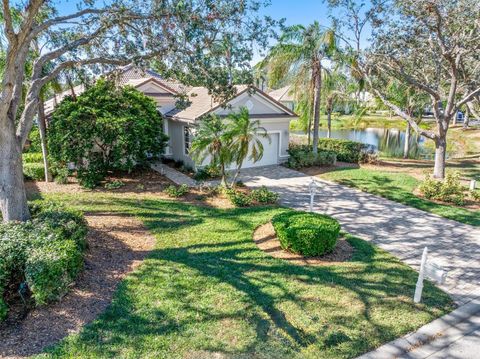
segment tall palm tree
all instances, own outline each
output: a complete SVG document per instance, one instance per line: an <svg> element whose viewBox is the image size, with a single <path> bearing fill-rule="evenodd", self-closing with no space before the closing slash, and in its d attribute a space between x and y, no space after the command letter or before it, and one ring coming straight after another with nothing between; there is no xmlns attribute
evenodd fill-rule
<svg viewBox="0 0 480 359"><path fill-rule="evenodd" d="M335 68L331 71L325 71L324 73L323 90L325 94L325 110L327 117L327 138L331 138L331 119L332 113L334 109L335 104L342 100L348 100L349 91L348 90L349 82L347 76L342 72L340 68Z"/></svg>
<svg viewBox="0 0 480 359"><path fill-rule="evenodd" d="M229 115L227 120L228 136L231 140L231 151L233 155L233 160L236 165L236 171L231 184L234 186L244 162L248 158L255 163L259 161L263 157L264 149L261 139L266 137L271 143L271 140L265 128L260 126L260 122L257 120L251 120L248 109L242 107L239 112L233 113Z"/></svg>
<svg viewBox="0 0 480 359"><path fill-rule="evenodd" d="M221 177L221 185L226 187L226 167L232 162L231 141L230 137L227 135L225 122L216 115L211 115L201 120L190 149L190 154L196 163L203 163L209 156L213 165L217 165L220 167Z"/></svg>
<svg viewBox="0 0 480 359"><path fill-rule="evenodd" d="M279 43L272 48L267 58L263 63L269 70L270 83L273 87L282 81L289 79L295 82L306 84L307 88L312 88L313 127L313 150L316 154L318 148L320 113L323 65L322 61L330 57L334 52L336 48L336 38L333 30L324 28L316 21L314 23L306 27L299 25L288 27L281 36Z"/></svg>

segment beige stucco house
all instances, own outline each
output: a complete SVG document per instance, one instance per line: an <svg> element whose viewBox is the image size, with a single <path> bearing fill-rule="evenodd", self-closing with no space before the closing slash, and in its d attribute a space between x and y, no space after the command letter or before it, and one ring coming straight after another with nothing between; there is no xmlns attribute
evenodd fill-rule
<svg viewBox="0 0 480 359"><path fill-rule="evenodd" d="M164 132L170 137L164 155L178 161L183 161L187 166L196 167L194 162L189 154L190 145L193 139L198 122L206 115L215 114L221 117L225 117L233 111L237 111L242 107L246 107L249 111L251 119L258 119L269 135L269 139L263 139L264 153L262 159L255 163L248 160L244 163L244 168L280 164L288 159L289 129L290 121L298 117L294 112L262 91L255 87L237 86L237 93L232 99L225 103L217 103L205 87L189 87L164 79L152 70L142 70L132 66L127 66L118 72L116 80L119 84L132 86L155 100L158 106L158 110L164 117ZM52 112L55 106L64 97L72 93L67 91L45 102L45 110L47 115ZM175 106L180 95L186 96L189 104L186 108L179 109ZM77 95L84 91L83 86L77 86L74 90Z"/></svg>

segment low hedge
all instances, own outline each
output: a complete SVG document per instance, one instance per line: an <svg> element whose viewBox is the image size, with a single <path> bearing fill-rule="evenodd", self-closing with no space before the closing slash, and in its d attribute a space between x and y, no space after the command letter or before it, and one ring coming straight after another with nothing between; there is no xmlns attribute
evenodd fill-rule
<svg viewBox="0 0 480 359"><path fill-rule="evenodd" d="M339 161L351 163L357 163L361 161L368 148L368 145L361 143L353 141L341 139L325 138L319 139L318 149L321 151L333 151L336 155L337 160Z"/></svg>
<svg viewBox="0 0 480 359"><path fill-rule="evenodd" d="M8 306L5 300L6 290L17 290L21 287L27 287L35 303L41 305L58 299L68 292L69 288L83 267L83 254L86 247L87 223L80 212L69 210L54 204L46 203L47 204L32 206L32 220L22 223L12 223L0 224L0 321L4 319L8 312Z"/></svg>
<svg viewBox="0 0 480 359"><path fill-rule="evenodd" d="M296 211L289 211L273 216L272 223L282 248L289 251L307 256L319 256L332 251L335 247L340 231L340 226L338 221L328 216L315 213L302 212Z"/></svg>
<svg viewBox="0 0 480 359"><path fill-rule="evenodd" d="M25 177L26 178L32 180L39 181L44 180L45 176L44 167L43 163L24 163L23 166L23 173Z"/></svg>
<svg viewBox="0 0 480 359"><path fill-rule="evenodd" d="M34 152L32 153L23 153L22 156L23 163L43 163L43 157L42 153Z"/></svg>
<svg viewBox="0 0 480 359"><path fill-rule="evenodd" d="M287 164L287 166L294 169L298 169L306 167L315 166L330 166L335 165L337 158L336 152L331 151L327 151L321 150L316 154L312 152L311 146L305 145L301 145L291 144L288 149L289 157Z"/></svg>

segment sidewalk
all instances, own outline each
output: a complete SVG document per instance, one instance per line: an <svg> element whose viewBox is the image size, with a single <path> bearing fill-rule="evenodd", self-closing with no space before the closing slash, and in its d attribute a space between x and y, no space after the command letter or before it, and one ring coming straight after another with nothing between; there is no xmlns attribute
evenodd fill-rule
<svg viewBox="0 0 480 359"><path fill-rule="evenodd" d="M478 299L456 309L455 311L424 326L414 333L409 334L392 342L388 343L373 351L359 357L356 359L385 359L389 358L414 359L443 359L447 358L458 359L475 359L480 357L480 300Z"/></svg>

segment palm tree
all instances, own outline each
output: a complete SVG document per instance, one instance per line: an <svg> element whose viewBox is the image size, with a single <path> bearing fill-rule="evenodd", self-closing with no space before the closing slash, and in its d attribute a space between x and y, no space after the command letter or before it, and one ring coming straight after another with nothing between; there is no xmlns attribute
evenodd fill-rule
<svg viewBox="0 0 480 359"><path fill-rule="evenodd" d="M335 105L339 100L343 100L348 94L348 90L347 88L349 84L348 81L347 76L343 73L337 67L331 71L325 71L324 73L325 77L323 83L323 90L325 94L325 111L327 115L327 138L331 138L331 118L333 110Z"/></svg>
<svg viewBox="0 0 480 359"><path fill-rule="evenodd" d="M202 163L209 157L211 158L211 164L220 166L221 175L221 185L226 187L226 167L232 162L231 141L230 137L227 135L225 122L216 115L211 115L201 120L190 149L190 153L195 162Z"/></svg>
<svg viewBox="0 0 480 359"><path fill-rule="evenodd" d="M281 36L279 44L273 47L264 64L268 66L271 85L273 87L280 82L289 79L296 82L305 84L307 88L312 88L313 128L313 151L317 154L318 148L320 112L323 66L322 62L333 54L336 48L336 38L332 29L325 29L316 21L307 27L300 25L288 27Z"/></svg>
<svg viewBox="0 0 480 359"><path fill-rule="evenodd" d="M270 136L268 134L266 129L260 126L260 122L257 120L251 120L248 110L245 108L241 108L239 112L230 114L228 117L228 121L227 125L228 129L228 136L231 140L231 151L233 155L233 159L236 164L236 171L231 185L234 186L244 162L248 158L255 163L259 161L263 157L264 149L261 139L266 137L271 142Z"/></svg>

